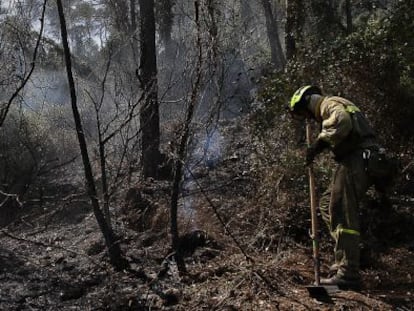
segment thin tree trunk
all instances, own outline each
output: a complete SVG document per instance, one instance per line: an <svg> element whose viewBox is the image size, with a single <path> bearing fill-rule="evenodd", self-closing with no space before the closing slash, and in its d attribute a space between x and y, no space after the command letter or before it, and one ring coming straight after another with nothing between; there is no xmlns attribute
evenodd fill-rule
<svg viewBox="0 0 414 311"><path fill-rule="evenodd" d="M266 22L267 33L270 46L271 50L271 55L272 63L277 67L275 68L280 69L284 67L286 61L283 52L281 43L279 37L278 25L276 20L273 14L272 8L270 0L261 0L262 6L265 14Z"/></svg>
<svg viewBox="0 0 414 311"><path fill-rule="evenodd" d="M56 0L60 22L62 42L63 46L69 87L70 91L72 111L74 118L78 140L83 163L87 189L88 194L90 198L96 219L104 237L111 263L116 269L122 269L127 266L127 262L122 256L121 250L111 227L107 223L98 203L96 188L88 153L87 146L77 104L75 85L72 72L71 58L66 25L62 2L61 0Z"/></svg>
<svg viewBox="0 0 414 311"><path fill-rule="evenodd" d="M87 90L86 93L90 98L94 105L98 135L99 157L100 168L101 176L101 189L103 197L103 213L106 221L110 227L111 225L111 218L109 208L110 195L109 193L107 173L106 162L106 153L105 142L100 114L105 95L105 85L110 65L110 58L107 63L106 69L101 85L101 95L99 101L95 100L91 94Z"/></svg>
<svg viewBox="0 0 414 311"><path fill-rule="evenodd" d="M197 38L198 58L196 68L196 77L193 86L188 109L186 115L183 132L179 144L177 158L175 162L175 167L172 191L171 200L171 206L170 210L171 214L171 227L172 245L176 255L177 266L180 272L184 273L186 270L185 264L179 246L179 234L177 218L178 199L180 192L180 185L183 174L183 166L185 162L186 155L191 123L194 113L197 101L197 96L199 92L201 81L202 53L201 38L199 16L199 5L198 1L195 1L195 18L197 29Z"/></svg>
<svg viewBox="0 0 414 311"><path fill-rule="evenodd" d="M145 93L145 100L140 112L140 122L142 130L142 157L143 173L144 177L157 177L157 168L159 164L160 158L159 148L160 140L159 117L157 75L155 36L154 0L139 0L141 21L140 29L141 39L140 78L142 85L143 92Z"/></svg>
<svg viewBox="0 0 414 311"><path fill-rule="evenodd" d="M109 56L104 76L102 82L101 86L101 90L102 94L99 103L95 104L98 132L98 138L99 148L100 162L101 176L103 199L103 212L106 220L109 227L111 227L111 217L109 207L110 196L109 191L107 174L106 159L106 151L103 132L100 115L101 108L104 101L105 91L105 85L110 67L111 63L111 56Z"/></svg>
<svg viewBox="0 0 414 311"><path fill-rule="evenodd" d="M111 227L111 218L109 208L109 203L110 197L108 187L108 183L106 171L106 158L105 145L103 142L102 137L102 133L99 133L99 150L100 158L101 180L102 184L103 200L103 213L106 221L109 227Z"/></svg>

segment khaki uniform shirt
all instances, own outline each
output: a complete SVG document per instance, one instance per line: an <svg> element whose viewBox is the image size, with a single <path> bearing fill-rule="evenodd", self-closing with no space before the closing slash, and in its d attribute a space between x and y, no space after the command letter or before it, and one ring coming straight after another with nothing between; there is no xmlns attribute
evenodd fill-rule
<svg viewBox="0 0 414 311"><path fill-rule="evenodd" d="M336 96L329 96L323 98L321 102L317 105L314 113L317 121L321 122L321 130L318 136L318 138L328 143L336 156L343 156L344 154L360 147L365 148L375 144L375 134L362 114L357 106L356 106L350 101L344 98Z"/></svg>

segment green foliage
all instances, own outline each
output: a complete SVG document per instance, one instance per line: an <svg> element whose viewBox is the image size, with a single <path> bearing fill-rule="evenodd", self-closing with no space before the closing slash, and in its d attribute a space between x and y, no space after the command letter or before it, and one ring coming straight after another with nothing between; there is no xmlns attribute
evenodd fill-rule
<svg viewBox="0 0 414 311"><path fill-rule="evenodd" d="M386 142L390 138L396 143L400 144L412 138L414 129L409 125L414 116L414 78L414 45L414 7L407 1L401 1L394 11L381 18L370 17L365 27L360 27L356 32L349 36L339 36L334 40L328 42L323 40L316 49L312 50L305 48L299 51L297 58L289 63L285 72L265 79L262 85L261 98L262 105L258 111L256 121L256 127L262 133L271 128L283 112L280 109L287 101L295 89L305 84L318 84L328 93L341 95L352 100L364 110L370 120L376 127Z"/></svg>

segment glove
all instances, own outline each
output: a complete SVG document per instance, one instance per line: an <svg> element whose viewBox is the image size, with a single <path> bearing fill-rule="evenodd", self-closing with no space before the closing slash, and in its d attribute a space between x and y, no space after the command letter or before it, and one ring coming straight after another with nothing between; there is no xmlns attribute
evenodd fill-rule
<svg viewBox="0 0 414 311"><path fill-rule="evenodd" d="M326 142L322 140L318 139L311 145L307 148L306 157L306 166L309 166L314 160L316 156L329 146L329 143Z"/></svg>

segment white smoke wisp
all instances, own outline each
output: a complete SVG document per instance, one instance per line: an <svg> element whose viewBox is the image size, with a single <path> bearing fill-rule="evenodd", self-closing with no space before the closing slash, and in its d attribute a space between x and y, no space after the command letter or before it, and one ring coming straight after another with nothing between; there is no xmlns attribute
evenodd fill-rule
<svg viewBox="0 0 414 311"><path fill-rule="evenodd" d="M183 209L182 207L183 215L185 220L184 225L186 231L192 231L197 230L199 229L197 223L197 211L194 205L194 201L192 195L193 194L189 194L185 196L184 195L183 202ZM191 187L192 189L192 185L188 185Z"/></svg>
<svg viewBox="0 0 414 311"><path fill-rule="evenodd" d="M213 131L207 132L205 136L201 141L193 156L197 164L198 163L203 163L206 168L212 169L218 164L222 157L222 149L224 138L218 129L214 129Z"/></svg>
<svg viewBox="0 0 414 311"><path fill-rule="evenodd" d="M188 162L183 184L183 206L182 210L186 223L187 229L195 230L199 230L197 218L199 213L197 209L197 200L195 195L200 192L200 187L203 183L201 179L207 176L209 171L214 169L218 165L222 158L222 152L224 142L224 138L218 129L215 129L208 133L204 132L204 134L195 135L193 139L193 147Z"/></svg>

